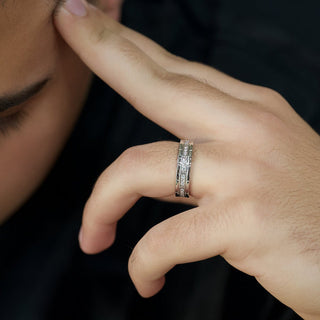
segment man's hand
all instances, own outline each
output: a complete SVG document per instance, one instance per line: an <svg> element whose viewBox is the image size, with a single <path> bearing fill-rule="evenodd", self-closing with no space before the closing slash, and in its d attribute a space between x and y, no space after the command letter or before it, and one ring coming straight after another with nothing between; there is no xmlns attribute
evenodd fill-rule
<svg viewBox="0 0 320 320"><path fill-rule="evenodd" d="M149 39L123 26L92 6L85 4L85 11L79 16L72 14L75 4L80 5L79 0L69 0L56 18L56 26L66 41L89 67L109 85L126 99L141 113L178 137L194 140L195 149L191 171L191 201L196 207L166 220L152 228L137 244L129 260L129 272L136 287L142 296L148 297L157 293L164 284L164 275L177 264L201 260L217 255L223 256L231 265L254 277L273 295L307 319L319 319L320 315L320 137L295 112L285 99L273 90L241 82L209 67L174 56ZM143 196L172 200L175 189L176 160L178 144L173 142L158 142L151 144L133 147L126 151L102 173L85 207L80 242L83 251L90 254L97 253L109 247L114 241L117 222L138 199Z"/></svg>

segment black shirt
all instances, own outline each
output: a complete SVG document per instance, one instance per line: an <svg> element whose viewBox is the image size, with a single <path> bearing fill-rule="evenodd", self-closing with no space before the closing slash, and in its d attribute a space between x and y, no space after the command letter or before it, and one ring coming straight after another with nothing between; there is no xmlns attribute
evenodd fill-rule
<svg viewBox="0 0 320 320"><path fill-rule="evenodd" d="M150 299L140 298L131 283L127 271L127 259L136 243L151 226L187 208L182 205L160 203L150 199L143 199L120 221L116 241L112 248L98 255L90 256L83 254L78 247L77 236L81 220L82 210L96 180L103 170L128 147L155 141L177 139L139 114L120 97L99 80L95 78L87 103L74 131L54 168L38 190L26 204L0 228L0 320L85 319L95 320L102 319L126 320L137 319L181 319L185 320L228 319L300 319L294 312L276 300L257 283L255 279L236 270L219 257L200 262L177 267L168 274L165 288L156 296ZM319 104L320 64L318 39L320 3L316 1L308 1L303 4L299 1L207 0L128 0L124 9L124 23L152 38L174 53L190 59L204 62L244 81L270 87L281 93L301 115L319 132L320 126Z"/></svg>

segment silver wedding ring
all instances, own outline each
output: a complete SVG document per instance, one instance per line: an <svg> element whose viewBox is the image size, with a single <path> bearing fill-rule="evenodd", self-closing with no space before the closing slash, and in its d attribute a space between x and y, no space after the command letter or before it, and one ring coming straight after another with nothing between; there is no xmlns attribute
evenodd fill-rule
<svg viewBox="0 0 320 320"><path fill-rule="evenodd" d="M189 198L190 186L190 173L192 157L193 147L193 142L189 140L181 140L179 146L178 156L177 160L176 183L176 189L175 193L176 197L184 197Z"/></svg>

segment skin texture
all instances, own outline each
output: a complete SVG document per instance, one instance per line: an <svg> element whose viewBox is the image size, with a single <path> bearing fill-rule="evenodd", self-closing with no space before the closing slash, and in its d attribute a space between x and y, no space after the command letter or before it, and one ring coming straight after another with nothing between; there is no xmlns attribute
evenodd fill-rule
<svg viewBox="0 0 320 320"><path fill-rule="evenodd" d="M191 202L195 208L172 217L153 227L136 245L129 260L129 273L139 293L145 297L153 296L163 287L166 273L177 264L192 262L220 255L236 268L254 277L273 295L306 319L320 319L320 187L320 139L318 134L298 116L285 99L273 90L244 83L228 76L212 68L174 56L147 38L112 20L93 6L86 5L87 15L78 18L63 8L55 20L58 29L65 40L79 55L82 60L107 83L132 104L137 110L181 139L189 138L195 141L193 161L191 172ZM173 142L158 142L128 149L102 173L85 207L79 240L83 251L90 254L101 252L114 242L117 222L142 195L171 201L175 188L175 170L178 145Z"/></svg>
<svg viewBox="0 0 320 320"><path fill-rule="evenodd" d="M49 75L51 79L39 93L21 106L16 107L10 114L22 109L27 112L27 116L22 119L18 129L9 129L6 135L0 134L0 224L16 211L30 196L39 185L47 174L65 143L78 117L86 97L92 74L73 52L58 34L53 24L52 13L54 6L54 1L32 0L17 1L7 0L0 3L0 41L1 45L0 56L0 96L13 93ZM109 11L115 18L120 16L121 2L102 0L99 3L107 13ZM0 113L0 122L6 115Z"/></svg>

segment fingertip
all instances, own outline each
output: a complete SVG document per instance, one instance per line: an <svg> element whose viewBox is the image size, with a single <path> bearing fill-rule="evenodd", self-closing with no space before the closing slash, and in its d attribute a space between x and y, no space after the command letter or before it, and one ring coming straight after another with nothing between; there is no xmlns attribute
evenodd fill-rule
<svg viewBox="0 0 320 320"><path fill-rule="evenodd" d="M59 14L63 12L66 13L76 16L83 17L87 15L88 8L88 4L86 0L67 0L60 2L56 9L55 8L55 13Z"/></svg>
<svg viewBox="0 0 320 320"><path fill-rule="evenodd" d="M107 249L114 243L115 239L115 226L109 227L92 232L85 232L85 228L81 227L79 234L79 245L81 250L85 253L91 255L99 253Z"/></svg>
<svg viewBox="0 0 320 320"><path fill-rule="evenodd" d="M60 33L64 36L68 36L73 35L77 28L82 28L81 26L91 20L90 17L92 14L92 9L95 8L84 0L69 0L65 1L62 1L60 5L56 8L53 15L54 19L54 23Z"/></svg>
<svg viewBox="0 0 320 320"><path fill-rule="evenodd" d="M141 297L145 298L149 298L152 297L161 291L165 284L165 276L164 276L159 279L142 283L138 285L139 284L135 283L135 286L137 290Z"/></svg>

